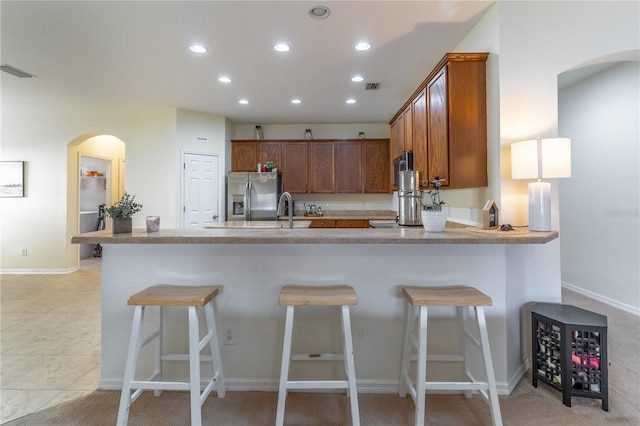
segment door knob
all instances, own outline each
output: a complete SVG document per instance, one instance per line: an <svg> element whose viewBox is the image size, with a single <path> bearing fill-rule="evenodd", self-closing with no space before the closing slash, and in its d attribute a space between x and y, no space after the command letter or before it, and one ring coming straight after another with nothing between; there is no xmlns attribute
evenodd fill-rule
<svg viewBox="0 0 640 426"><path fill-rule="evenodd" d="M214 221L218 221L217 220L219 216L217 215L213 215L212 218Z"/></svg>

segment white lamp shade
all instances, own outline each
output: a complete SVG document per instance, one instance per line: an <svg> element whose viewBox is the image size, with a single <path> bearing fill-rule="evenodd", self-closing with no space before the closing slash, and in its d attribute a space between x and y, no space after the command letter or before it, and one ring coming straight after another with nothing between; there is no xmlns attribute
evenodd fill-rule
<svg viewBox="0 0 640 426"><path fill-rule="evenodd" d="M546 138L516 142L511 145L511 155L512 179L566 178L571 176L571 140L568 138Z"/></svg>

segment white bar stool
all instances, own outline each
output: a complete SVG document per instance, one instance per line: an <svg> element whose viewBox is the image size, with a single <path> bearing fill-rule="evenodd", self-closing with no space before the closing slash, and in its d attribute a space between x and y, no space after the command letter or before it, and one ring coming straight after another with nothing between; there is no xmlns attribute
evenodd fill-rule
<svg viewBox="0 0 640 426"><path fill-rule="evenodd" d="M402 291L407 303L404 344L402 360L399 394L403 398L409 389L415 405L415 425L423 425L425 418L425 390L465 391L465 395L471 397L471 391L479 391L489 402L493 425L503 425L500 410L483 306L492 306L491 298L473 287L461 286L433 287L418 287L404 286ZM467 366L464 355L449 355L427 356L427 310L428 306L456 306L463 336L464 346L469 340L481 348L486 372L486 383L473 378ZM465 372L470 381L466 382L426 382L426 361L457 361L464 362ZM467 311L471 310L462 307L474 308L480 336L480 342L465 328ZM410 362L417 361L415 386L409 374ZM417 334L414 330L416 319L419 324ZM413 355L414 348L417 352L417 357Z"/></svg>
<svg viewBox="0 0 640 426"><path fill-rule="evenodd" d="M220 286L191 286L157 285L145 289L129 298L127 304L135 307L127 360L117 421L117 425L126 425L131 405L141 394L144 390L154 390L154 395L159 396L162 390L190 390L191 425L202 425L201 406L212 390L216 387L218 397L223 398L225 394L223 373L213 305L214 298L219 294ZM163 354L162 343L163 336L162 315L163 307L188 307L189 333L189 354ZM162 381L162 364L163 360L190 361L190 376L188 382ZM153 341L157 344L154 354L154 373L146 380L135 380L135 372L139 354L142 348ZM158 329L153 330L151 334L143 340L142 330L146 306L158 306ZM201 394L200 361L212 361L213 377L208 380ZM206 334L201 340L197 311L198 307L203 308L207 326ZM208 343L212 357L200 356L200 352Z"/></svg>
<svg viewBox="0 0 640 426"><path fill-rule="evenodd" d="M353 288L346 285L324 286L305 286L287 285L282 288L279 297L279 305L287 306L279 390L276 420L276 425L281 426L284 422L285 406L288 389L347 389L351 407L352 425L359 425L360 423L356 384L349 306L357 304L357 297ZM291 346L295 306L341 306L341 311L344 354L291 354ZM291 360L338 360L343 361L347 380L314 380L296 381L288 380L289 364Z"/></svg>

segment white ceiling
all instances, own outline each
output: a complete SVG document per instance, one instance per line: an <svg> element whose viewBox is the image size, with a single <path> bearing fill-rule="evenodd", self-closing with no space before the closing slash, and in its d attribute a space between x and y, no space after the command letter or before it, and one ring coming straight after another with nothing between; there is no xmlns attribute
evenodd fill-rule
<svg viewBox="0 0 640 426"><path fill-rule="evenodd" d="M0 61L33 74L38 78L22 79L0 72L2 107L88 108L93 107L162 107L190 109L225 116L237 123L348 123L387 122L446 52L451 51L495 1L79 1L4 1L0 2L1 32ZM330 7L331 15L326 20L314 20L306 12L318 3ZM288 53L278 55L272 46L279 41L287 41L292 47ZM194 54L187 49L193 42L205 45L209 51L203 55ZM367 52L354 51L355 42L368 40L374 46ZM364 91L365 83L382 83L377 91ZM224 86L216 78L226 74L234 81ZM354 83L349 80L355 74L364 75L365 82ZM294 97L302 99L302 104L294 105L289 102ZM349 97L356 99L357 104L347 105L344 101ZM249 99L249 105L237 104L240 98Z"/></svg>

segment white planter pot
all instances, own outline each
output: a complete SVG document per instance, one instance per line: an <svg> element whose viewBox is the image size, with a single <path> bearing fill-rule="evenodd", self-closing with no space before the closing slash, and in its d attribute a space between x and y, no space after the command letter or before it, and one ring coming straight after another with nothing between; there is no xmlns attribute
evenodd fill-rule
<svg viewBox="0 0 640 426"><path fill-rule="evenodd" d="M444 208L440 211L434 211L424 210L421 212L422 222L424 229L428 232L441 232L445 229L447 218L447 210L448 209Z"/></svg>

